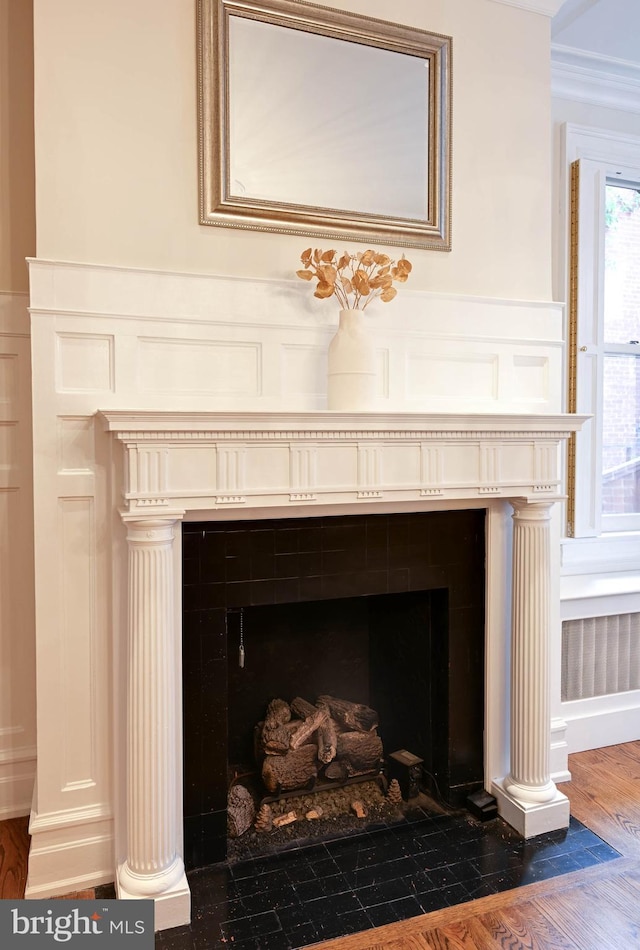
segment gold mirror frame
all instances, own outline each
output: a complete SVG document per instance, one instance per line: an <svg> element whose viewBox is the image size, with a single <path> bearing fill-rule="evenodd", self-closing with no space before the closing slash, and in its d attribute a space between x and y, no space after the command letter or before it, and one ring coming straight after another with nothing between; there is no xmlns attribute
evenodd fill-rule
<svg viewBox="0 0 640 950"><path fill-rule="evenodd" d="M413 28L295 0L198 0L197 12L200 170L200 224L371 243L442 250L451 250L451 38ZM239 17L291 31L295 30L419 58L425 62L427 115L426 119L425 168L426 194L419 196L420 206L424 197L424 216L403 217L361 209L344 209L260 198L250 194L233 194L231 187L231 118L234 112L229 79L230 18ZM388 171L390 175L402 173L397 167ZM379 92L372 80L372 95ZM290 83L298 81L294 73Z"/></svg>

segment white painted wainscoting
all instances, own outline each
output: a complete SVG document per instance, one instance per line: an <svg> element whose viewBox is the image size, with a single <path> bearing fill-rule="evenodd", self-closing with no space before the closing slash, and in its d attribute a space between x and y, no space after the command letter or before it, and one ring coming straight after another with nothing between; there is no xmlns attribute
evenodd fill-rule
<svg viewBox="0 0 640 950"><path fill-rule="evenodd" d="M114 831L114 816L126 814L121 762L127 677L122 640L126 627L127 545L119 510L125 476L96 412L122 411L187 412L312 412L324 409L326 397L326 348L337 324L337 307L313 299L308 287L295 279L261 281L35 260L30 262L32 333L36 614L38 679L38 768L31 822L32 841L27 895L37 898L115 879L116 857L127 853L121 820ZM529 414L557 413L561 409L563 307L552 303L496 300L418 293L405 288L395 301L370 313L378 356L378 392L372 413L512 413L522 420ZM474 497L488 510L495 582L487 600L498 643L509 626L510 595L507 577L510 562L512 510L499 488ZM552 773L566 772L560 705L559 592L552 577L550 599L552 638L551 714L554 724ZM502 695L500 710L495 762L507 757L508 700ZM504 639L491 676L503 681L508 655ZM232 466L217 469L219 494L236 495L223 488L225 476L232 484ZM390 502L375 496L354 500L355 508ZM483 477L491 484L493 455L487 454ZM418 499L421 507L443 503L427 494ZM513 473L507 460L499 478L508 480ZM554 540L550 555L554 565L558 554ZM403 462L394 462L400 479ZM552 538L560 535L552 521ZM183 456L183 471L192 464Z"/></svg>
<svg viewBox="0 0 640 950"><path fill-rule="evenodd" d="M28 814L33 792L36 756L33 562L32 467L29 322L27 294L0 293L0 657L0 820Z"/></svg>
<svg viewBox="0 0 640 950"><path fill-rule="evenodd" d="M315 301L308 285L298 280L254 280L31 261L31 312L39 340L48 332L56 373L46 381L57 395L78 409L108 405L182 409L321 409L326 407L326 350L337 327L338 307L331 301ZM563 372L562 304L418 293L404 287L395 301L366 309L378 356L377 410L551 412L560 410Z"/></svg>

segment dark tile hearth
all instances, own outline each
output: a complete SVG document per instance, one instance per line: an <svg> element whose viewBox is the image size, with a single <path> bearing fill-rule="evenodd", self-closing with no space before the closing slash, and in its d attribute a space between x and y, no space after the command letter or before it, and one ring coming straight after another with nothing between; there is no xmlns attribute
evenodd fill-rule
<svg viewBox="0 0 640 950"><path fill-rule="evenodd" d="M572 817L569 830L553 832L525 841L499 818L482 824L466 814L431 814L418 808L405 820L310 846L295 848L229 865L225 863L193 871L188 875L192 893L192 925L165 931L156 935L156 948L164 950L250 950L291 950L324 940L347 935L602 863L619 856L617 852Z"/></svg>

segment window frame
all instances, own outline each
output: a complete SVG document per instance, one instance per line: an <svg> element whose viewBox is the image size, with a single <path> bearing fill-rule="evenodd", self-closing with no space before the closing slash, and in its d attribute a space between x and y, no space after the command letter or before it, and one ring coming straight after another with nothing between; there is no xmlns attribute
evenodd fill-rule
<svg viewBox="0 0 640 950"><path fill-rule="evenodd" d="M567 466L567 537L576 539L610 538L618 534L627 538L636 531L640 536L640 513L625 515L602 515L602 449L603 366L606 355L624 350L637 357L639 352L632 346L606 344L604 338L604 284L605 190L609 182L640 183L640 138L567 125L564 129L565 156L569 179L568 327L568 411L589 414L591 418L569 443Z"/></svg>

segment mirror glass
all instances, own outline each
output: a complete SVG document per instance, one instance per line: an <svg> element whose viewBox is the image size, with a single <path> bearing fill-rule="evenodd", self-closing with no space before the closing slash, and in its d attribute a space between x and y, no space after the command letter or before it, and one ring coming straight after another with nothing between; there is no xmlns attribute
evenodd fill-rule
<svg viewBox="0 0 640 950"><path fill-rule="evenodd" d="M201 223L373 242L449 249L450 99L450 38L291 0L271 0L258 4L228 0L199 0L201 187Z"/></svg>
<svg viewBox="0 0 640 950"><path fill-rule="evenodd" d="M230 193L243 198L247 193L262 200L412 218L426 218L428 193L427 170L428 142L428 60L240 18L232 17L229 22L229 96L234 105L229 117ZM375 76L377 92L371 88L370 76Z"/></svg>

